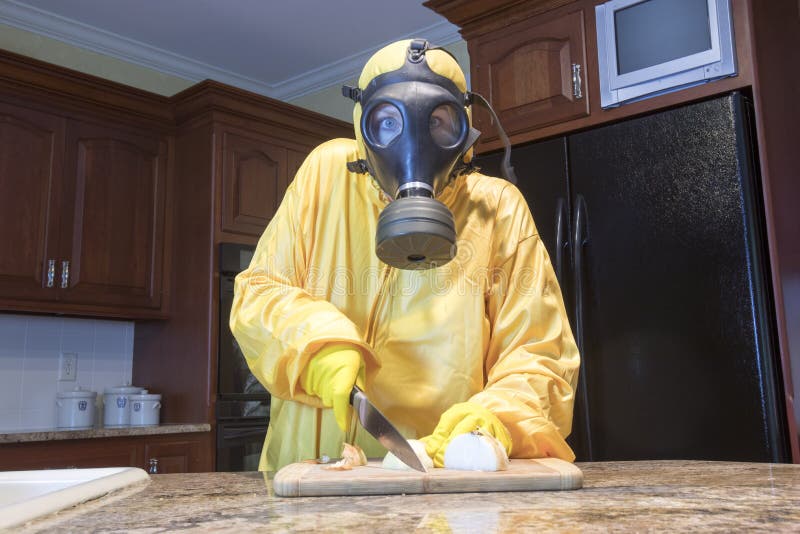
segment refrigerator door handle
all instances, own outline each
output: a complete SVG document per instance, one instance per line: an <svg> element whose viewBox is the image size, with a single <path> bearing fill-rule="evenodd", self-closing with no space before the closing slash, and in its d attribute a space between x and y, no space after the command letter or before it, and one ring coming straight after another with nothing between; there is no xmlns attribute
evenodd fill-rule
<svg viewBox="0 0 800 534"><path fill-rule="evenodd" d="M566 204L564 199L559 197L556 202L555 240L555 272L559 285L563 288L563 280L562 276L563 268L563 259L564 251L568 244L568 239L566 235L567 229L565 220L566 214Z"/></svg>
<svg viewBox="0 0 800 534"><path fill-rule="evenodd" d="M583 351L583 248L588 240L588 235L586 221L586 205L583 195L577 194L575 202L575 210L573 226L574 235L573 244L573 267L575 295L575 329L576 341L580 350Z"/></svg>
<svg viewBox="0 0 800 534"><path fill-rule="evenodd" d="M586 203L584 197L578 193L575 200L575 208L573 229L574 235L572 251L573 255L573 278L575 294L575 338L581 357L581 363L579 373L579 382L577 395L580 402L579 407L584 425L588 461L594 461L589 408L588 403L587 360L584 342L584 323L583 319L584 295L584 259L583 250L589 239L587 219L588 215Z"/></svg>

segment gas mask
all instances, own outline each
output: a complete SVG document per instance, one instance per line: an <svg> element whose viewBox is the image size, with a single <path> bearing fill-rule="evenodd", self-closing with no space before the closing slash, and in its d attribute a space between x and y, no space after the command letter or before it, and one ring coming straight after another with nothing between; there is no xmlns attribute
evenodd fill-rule
<svg viewBox="0 0 800 534"><path fill-rule="evenodd" d="M409 43L404 63L400 68L377 75L362 89L343 87L343 94L361 103L362 111L359 127L367 159L348 163L350 169L371 174L383 190L393 199L380 214L376 234L376 254L385 264L402 269L431 269L448 263L456 254L456 233L453 215L447 207L435 198L447 184L454 169L477 139L479 132L471 127L465 108L468 94L460 90L452 80L433 71L426 60L428 41L414 40Z"/></svg>

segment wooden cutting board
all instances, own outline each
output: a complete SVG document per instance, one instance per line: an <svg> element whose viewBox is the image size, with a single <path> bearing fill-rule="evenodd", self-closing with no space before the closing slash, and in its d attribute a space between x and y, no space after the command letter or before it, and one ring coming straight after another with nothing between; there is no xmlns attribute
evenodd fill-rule
<svg viewBox="0 0 800 534"><path fill-rule="evenodd" d="M278 471L273 480L273 487L276 495L288 497L313 496L379 495L396 494L529 491L550 490L569 490L582 488L583 474L575 465L558 459L548 458L544 459L511 459L509 470L494 472L464 471L438 468L425 472L383 469L377 461L345 471L325 470L321 464L297 463L288 465Z"/></svg>

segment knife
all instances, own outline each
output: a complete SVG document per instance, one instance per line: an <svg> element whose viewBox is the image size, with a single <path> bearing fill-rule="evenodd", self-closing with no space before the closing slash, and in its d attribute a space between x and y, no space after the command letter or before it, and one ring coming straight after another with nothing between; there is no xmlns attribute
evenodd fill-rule
<svg viewBox="0 0 800 534"><path fill-rule="evenodd" d="M388 450L409 467L422 472L427 472L412 447L402 435L378 409L370 402L365 394L358 386L354 386L350 395L350 402L358 416L362 426Z"/></svg>

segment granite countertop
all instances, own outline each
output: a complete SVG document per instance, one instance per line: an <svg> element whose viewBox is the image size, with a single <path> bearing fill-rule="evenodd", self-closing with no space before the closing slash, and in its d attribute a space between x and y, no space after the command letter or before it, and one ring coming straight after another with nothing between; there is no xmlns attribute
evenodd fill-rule
<svg viewBox="0 0 800 534"><path fill-rule="evenodd" d="M584 488L576 491L283 498L272 495L270 480L262 473L221 473L152 475L151 481L27 524L25 532L63 531L76 532L163 532L185 530L196 532L237 532L249 530L327 532L491 532L608 530L641 531L683 531L693 529L707 531L800 530L800 465L686 461L649 461L641 462L601 462L576 464L584 471Z"/></svg>
<svg viewBox="0 0 800 534"><path fill-rule="evenodd" d="M82 439L137 436L167 434L201 432L210 432L210 424L162 424L153 426L126 427L112 428L95 428L82 430L50 429L21 430L0 432L0 444L59 440Z"/></svg>

